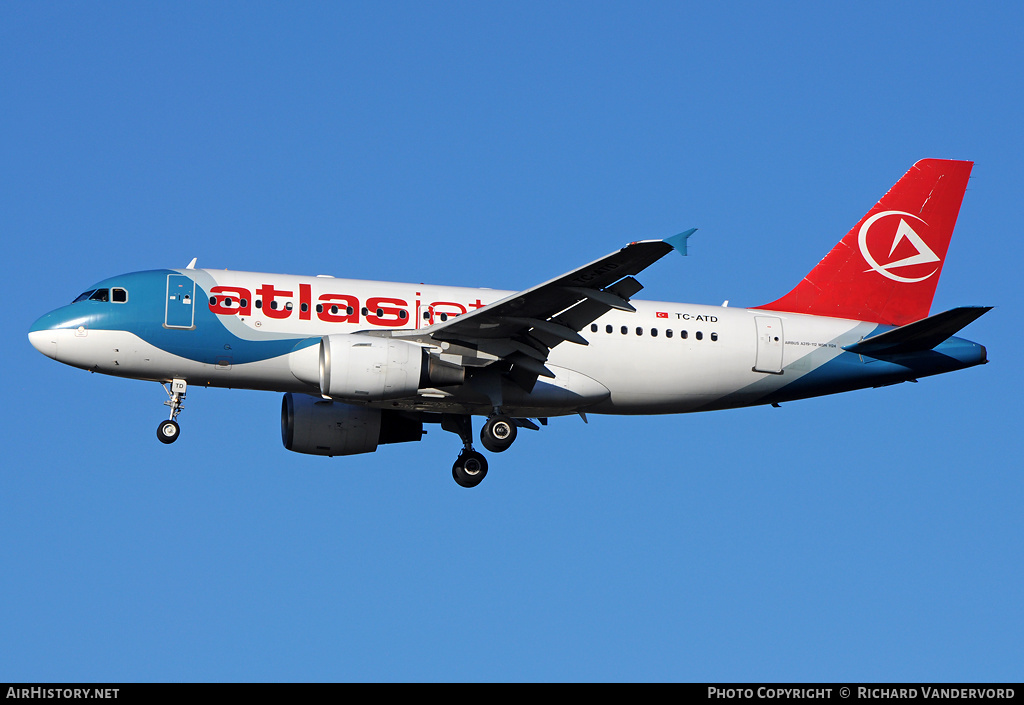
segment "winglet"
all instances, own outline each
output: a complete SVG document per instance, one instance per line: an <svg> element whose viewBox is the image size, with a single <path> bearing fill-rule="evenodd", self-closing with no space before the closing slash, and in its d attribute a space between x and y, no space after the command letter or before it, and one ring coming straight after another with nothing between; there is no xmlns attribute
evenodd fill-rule
<svg viewBox="0 0 1024 705"><path fill-rule="evenodd" d="M683 256L687 256L687 239L698 229L692 228L686 231L665 239L664 242L670 245Z"/></svg>

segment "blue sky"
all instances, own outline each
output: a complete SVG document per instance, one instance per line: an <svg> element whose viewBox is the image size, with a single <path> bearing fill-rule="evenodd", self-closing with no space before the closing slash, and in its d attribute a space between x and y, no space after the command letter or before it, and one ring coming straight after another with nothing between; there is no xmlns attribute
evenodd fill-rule
<svg viewBox="0 0 1024 705"><path fill-rule="evenodd" d="M11 296L0 310L4 340L0 538L0 681L520 681L1019 681L1024 653L1022 466L1020 455L1020 220L1024 11L1014 4L830 3L0 3L0 228ZM91 375L47 360L26 341L31 322L108 275L199 262L199 266L522 289L639 239L660 238L696 226L688 259L666 258L641 276L647 298L740 306L770 302L793 286L914 162L928 156L977 162L932 311L963 305L997 305L963 334L987 346L992 364L920 382L783 405L691 416L558 418L492 460L486 482L469 492L450 479L458 438L433 427L424 441L348 458L322 459L288 453L280 443L278 394L197 389L188 396L180 442L165 447L154 438L165 395L158 385Z"/></svg>

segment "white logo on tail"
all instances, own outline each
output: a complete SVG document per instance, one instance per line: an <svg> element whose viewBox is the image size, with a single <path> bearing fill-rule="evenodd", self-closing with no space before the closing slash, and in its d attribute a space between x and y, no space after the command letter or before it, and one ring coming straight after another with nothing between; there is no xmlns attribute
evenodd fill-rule
<svg viewBox="0 0 1024 705"><path fill-rule="evenodd" d="M911 266L942 261L910 225L901 217L889 251L889 257L893 254L900 243L905 240L916 249L917 254L882 265L871 255L867 242L868 233L873 224L881 218L889 216L904 216L915 219L927 227L927 223L920 218L909 213L898 211L885 211L876 214L867 219L860 228L858 241L862 255L871 268L865 272L873 270L894 281L906 283L920 282L933 276L940 268L936 267L924 276L911 278L896 275L890 270Z"/></svg>

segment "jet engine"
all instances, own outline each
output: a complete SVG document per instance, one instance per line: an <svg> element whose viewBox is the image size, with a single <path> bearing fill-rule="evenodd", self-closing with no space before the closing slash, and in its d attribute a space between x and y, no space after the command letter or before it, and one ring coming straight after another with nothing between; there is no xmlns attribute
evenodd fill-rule
<svg viewBox="0 0 1024 705"><path fill-rule="evenodd" d="M337 334L322 337L319 350L319 381L322 394L331 398L374 401L400 398L415 395L420 388L461 384L464 380L465 373L462 367L445 363L428 354L425 348L410 342L366 335Z"/></svg>
<svg viewBox="0 0 1024 705"><path fill-rule="evenodd" d="M394 410L384 410L353 405L317 398L309 395L286 393L283 398L281 422L283 443L286 449L300 453L333 456L374 452L378 445L422 440L423 423L416 415Z"/></svg>

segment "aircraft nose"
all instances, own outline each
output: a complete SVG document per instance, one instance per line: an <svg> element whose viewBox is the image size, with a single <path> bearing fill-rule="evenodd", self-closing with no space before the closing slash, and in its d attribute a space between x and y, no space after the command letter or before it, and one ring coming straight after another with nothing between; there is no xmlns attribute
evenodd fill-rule
<svg viewBox="0 0 1024 705"><path fill-rule="evenodd" d="M47 314L36 321L31 328L28 334L28 338L33 347L46 356L56 360L57 358L57 339L56 332L50 325L50 321L47 321L51 314Z"/></svg>
<svg viewBox="0 0 1024 705"><path fill-rule="evenodd" d="M34 330L29 332L28 337L31 344L41 353L53 359L57 359L57 343L56 338L52 331L44 330Z"/></svg>

